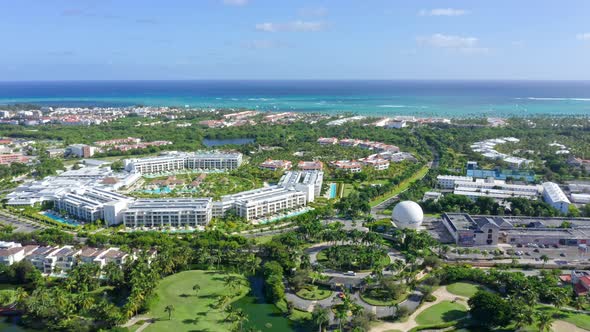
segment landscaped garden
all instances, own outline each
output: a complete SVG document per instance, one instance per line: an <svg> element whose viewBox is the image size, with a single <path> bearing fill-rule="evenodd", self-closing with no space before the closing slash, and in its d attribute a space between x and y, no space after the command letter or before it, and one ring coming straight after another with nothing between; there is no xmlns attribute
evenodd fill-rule
<svg viewBox="0 0 590 332"><path fill-rule="evenodd" d="M450 284L445 287L447 287L447 291L455 295L471 298L478 290L485 290L485 288L480 285L474 284L475 283L463 282L455 282L457 283Z"/></svg>
<svg viewBox="0 0 590 332"><path fill-rule="evenodd" d="M304 299L309 300L322 300L330 297L334 293L331 290L313 285L306 285L298 291L297 290L296 295Z"/></svg>
<svg viewBox="0 0 590 332"><path fill-rule="evenodd" d="M237 174L219 173L203 173L199 174L195 173L185 173L172 176L168 176L146 179L146 183L141 190L133 192L132 195L139 197L189 197L193 196L202 197L212 197L218 199L224 195L232 194L262 187L262 181L254 178L241 177Z"/></svg>
<svg viewBox="0 0 590 332"><path fill-rule="evenodd" d="M416 317L416 321L420 326L424 326L435 325L453 322L463 318L467 316L467 308L462 304L455 302L447 301L443 301L430 307L422 312Z"/></svg>
<svg viewBox="0 0 590 332"><path fill-rule="evenodd" d="M408 286L400 282L393 277L390 276L386 277L382 277L378 283L368 286L360 295L363 300L364 301L372 305L379 306L392 306L406 299L408 294L407 292Z"/></svg>
<svg viewBox="0 0 590 332"><path fill-rule="evenodd" d="M316 259L323 265L329 268L336 269L342 271L349 271L370 270L382 267L389 264L390 260L385 249L379 247L373 246L355 245L342 245L329 247L319 252Z"/></svg>

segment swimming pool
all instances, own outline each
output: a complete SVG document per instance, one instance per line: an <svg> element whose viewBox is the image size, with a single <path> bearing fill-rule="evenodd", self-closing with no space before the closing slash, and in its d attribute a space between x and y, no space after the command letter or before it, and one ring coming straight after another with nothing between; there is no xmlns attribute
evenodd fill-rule
<svg viewBox="0 0 590 332"><path fill-rule="evenodd" d="M337 192L337 184L335 183L331 183L330 186L329 197L330 199L335 198L336 198Z"/></svg>
<svg viewBox="0 0 590 332"><path fill-rule="evenodd" d="M41 212L41 214L49 218L58 222L74 226L80 226L80 223L67 219L64 218L54 213L49 211L44 211L46 212Z"/></svg>
<svg viewBox="0 0 590 332"><path fill-rule="evenodd" d="M288 218L297 216L303 214L312 210L312 208L303 208L303 209L289 213L290 214L276 216L269 219L265 219L259 220L258 224L265 224Z"/></svg>

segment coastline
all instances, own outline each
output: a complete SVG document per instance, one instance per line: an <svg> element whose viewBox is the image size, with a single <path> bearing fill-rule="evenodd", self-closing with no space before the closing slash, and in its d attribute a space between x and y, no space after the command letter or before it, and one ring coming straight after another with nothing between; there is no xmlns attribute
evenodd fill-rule
<svg viewBox="0 0 590 332"><path fill-rule="evenodd" d="M172 107L203 109L250 109L258 111L316 113L332 115L349 114L378 117L402 116L460 118L553 116L565 117L590 115L590 81L584 81L62 81L58 82L44 81L40 82L0 82L0 110L2 105L31 104L42 106L73 107L126 107L135 106Z"/></svg>

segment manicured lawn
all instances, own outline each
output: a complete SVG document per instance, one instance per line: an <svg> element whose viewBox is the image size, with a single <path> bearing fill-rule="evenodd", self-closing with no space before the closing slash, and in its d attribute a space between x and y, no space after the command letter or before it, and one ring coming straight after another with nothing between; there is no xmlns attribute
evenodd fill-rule
<svg viewBox="0 0 590 332"><path fill-rule="evenodd" d="M308 287L302 289L296 293L296 295L304 299L309 300L322 300L327 298L331 296L333 292L331 290L323 289L322 289L318 287Z"/></svg>
<svg viewBox="0 0 590 332"><path fill-rule="evenodd" d="M457 320L463 318L467 315L467 308L463 305L458 303L454 303L450 301L443 301L427 309L421 313L416 317L416 322L420 325L432 325L445 323Z"/></svg>
<svg viewBox="0 0 590 332"><path fill-rule="evenodd" d="M386 301L378 299L371 297L366 294L361 292L360 295L361 299L367 303L376 306L390 306L394 305L403 301L407 298L408 294L403 295L402 297L396 300L388 301Z"/></svg>
<svg viewBox="0 0 590 332"><path fill-rule="evenodd" d="M446 286L448 291L453 294L466 297L471 297L479 290L483 290L485 289L481 286L476 284L465 282L459 282L451 284L450 284Z"/></svg>
<svg viewBox="0 0 590 332"><path fill-rule="evenodd" d="M422 168L409 178L403 181L396 186L395 186L393 190L383 195L378 197L369 203L370 206L373 207L381 203L386 200L399 194L404 191L414 182L420 179L425 176L429 169L427 165Z"/></svg>
<svg viewBox="0 0 590 332"><path fill-rule="evenodd" d="M224 284L224 274L216 272L195 270L182 272L165 278L160 283L156 291L158 299L150 308L149 315L157 319L156 323L149 325L146 331L156 332L171 331L177 332L188 331L225 331L231 329L231 323L225 322L225 315L222 309L213 308L218 295L233 295L232 302L246 294L247 289L244 285L239 291L230 291ZM175 309L170 320L168 320L168 315L164 310L167 305L173 305ZM195 284L199 284L201 289L197 297L192 288Z"/></svg>
<svg viewBox="0 0 590 332"><path fill-rule="evenodd" d="M557 320L562 320L570 323L575 325L580 328L586 330L590 330L590 315L572 312L564 310L556 310L552 307L543 306L539 309L545 311L550 311L553 313L553 317Z"/></svg>
<svg viewBox="0 0 590 332"><path fill-rule="evenodd" d="M343 183L342 186L343 186L342 195L341 197L346 197L354 190L354 186L351 184L347 183Z"/></svg>

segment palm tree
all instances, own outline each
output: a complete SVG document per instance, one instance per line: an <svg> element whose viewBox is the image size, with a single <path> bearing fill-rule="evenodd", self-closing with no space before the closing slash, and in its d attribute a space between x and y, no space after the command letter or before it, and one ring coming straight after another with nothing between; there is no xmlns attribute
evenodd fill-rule
<svg viewBox="0 0 590 332"><path fill-rule="evenodd" d="M235 314L238 321L240 331L243 331L243 326L246 321L247 323L249 319L247 314L241 309L237 309Z"/></svg>
<svg viewBox="0 0 590 332"><path fill-rule="evenodd" d="M539 332L549 332L553 323L554 319L551 313L545 312L543 312L538 314L537 318L538 322L537 323L537 327L539 328Z"/></svg>
<svg viewBox="0 0 590 332"><path fill-rule="evenodd" d="M533 307L528 306L523 303L521 303L517 312L514 317L515 323L515 329L518 330L526 326L531 326L534 322L534 311Z"/></svg>
<svg viewBox="0 0 590 332"><path fill-rule="evenodd" d="M339 326L339 330L342 331L342 327L344 322L348 316L347 313L347 311L342 309L337 309L335 316L338 320Z"/></svg>
<svg viewBox="0 0 590 332"><path fill-rule="evenodd" d="M583 310L583 309L587 302L587 300L586 298L582 296L578 296L575 300L573 304L574 304L574 307L578 310Z"/></svg>
<svg viewBox="0 0 590 332"><path fill-rule="evenodd" d="M540 258L543 262L543 268L544 268L546 263L549 261L549 257L545 254L544 254L540 256Z"/></svg>
<svg viewBox="0 0 590 332"><path fill-rule="evenodd" d="M239 277L230 275L225 277L224 283L226 287L233 291L239 288L242 284L242 279Z"/></svg>
<svg viewBox="0 0 590 332"><path fill-rule="evenodd" d="M329 322L329 314L328 310L319 306L316 306L312 314L313 319L314 323L318 326L318 332L322 332L323 330L323 324Z"/></svg>
<svg viewBox="0 0 590 332"><path fill-rule="evenodd" d="M175 310L174 305L167 305L164 310L164 311L168 313L169 319L167 320L171 320L171 316L173 311Z"/></svg>
<svg viewBox="0 0 590 332"><path fill-rule="evenodd" d="M199 284L195 284L192 288L192 289L195 293L195 294L197 297L200 291L201 287Z"/></svg>
<svg viewBox="0 0 590 332"><path fill-rule="evenodd" d="M226 315L225 321L234 321L237 315L237 310L231 305L227 305L229 306L225 307L224 311Z"/></svg>

